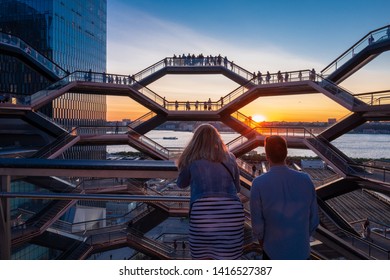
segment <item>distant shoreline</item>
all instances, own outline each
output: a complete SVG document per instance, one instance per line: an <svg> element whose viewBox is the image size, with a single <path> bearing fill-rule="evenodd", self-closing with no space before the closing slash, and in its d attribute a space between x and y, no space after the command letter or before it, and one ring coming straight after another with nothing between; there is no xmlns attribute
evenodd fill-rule
<svg viewBox="0 0 390 280"><path fill-rule="evenodd" d="M353 134L360 135L358 134L371 135L389 135L390 133L390 127L389 130L381 130L361 131L355 131L351 131L344 134ZM184 129L169 129L164 128L160 129L155 129L153 130L160 131L165 131L184 132L193 132L192 130ZM222 129L224 130L218 130L220 134L227 134L234 133L239 134L239 133L233 130L228 130ZM317 128L322 128L320 127L314 127ZM292 125L291 128L294 128ZM310 129L310 128L311 127L307 128Z"/></svg>

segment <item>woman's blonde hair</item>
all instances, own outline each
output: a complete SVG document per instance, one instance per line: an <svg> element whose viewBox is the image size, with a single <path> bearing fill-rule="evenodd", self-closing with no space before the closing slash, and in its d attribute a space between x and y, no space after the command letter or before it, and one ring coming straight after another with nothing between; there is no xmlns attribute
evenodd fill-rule
<svg viewBox="0 0 390 280"><path fill-rule="evenodd" d="M177 163L179 170L191 164L194 160L205 159L214 162L222 162L227 160L228 154L228 150L216 128L209 124L202 124L196 129L192 138L180 156Z"/></svg>

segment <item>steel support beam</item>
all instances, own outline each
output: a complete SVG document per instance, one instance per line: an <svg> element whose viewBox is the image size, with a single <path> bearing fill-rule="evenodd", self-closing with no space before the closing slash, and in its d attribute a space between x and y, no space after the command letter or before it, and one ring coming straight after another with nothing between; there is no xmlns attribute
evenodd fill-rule
<svg viewBox="0 0 390 280"><path fill-rule="evenodd" d="M138 195L112 194L90 194L68 193L41 193L33 192L35 193L21 192L0 192L0 199L18 198L41 199L66 200L84 200L107 201L124 201L131 202L135 201L142 202L189 202L189 196L160 196Z"/></svg>
<svg viewBox="0 0 390 280"><path fill-rule="evenodd" d="M83 177L110 178L114 177L119 178L176 178L178 175L178 170L173 161L157 161L153 160L137 161L130 161L88 160L69 160L47 159L0 159L0 175L19 176L44 176Z"/></svg>

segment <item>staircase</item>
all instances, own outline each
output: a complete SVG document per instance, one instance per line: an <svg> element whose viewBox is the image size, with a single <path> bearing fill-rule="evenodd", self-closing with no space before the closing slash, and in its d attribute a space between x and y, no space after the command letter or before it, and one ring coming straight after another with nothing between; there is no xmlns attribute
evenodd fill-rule
<svg viewBox="0 0 390 280"><path fill-rule="evenodd" d="M381 53L390 49L390 43L388 31L390 24L372 31L367 34L333 61L321 71L321 75L334 82L340 83L372 60ZM370 43L368 38L372 37L374 41Z"/></svg>
<svg viewBox="0 0 390 280"><path fill-rule="evenodd" d="M49 159L54 158L59 155L58 154L57 152L61 150L61 154L62 153L69 147L73 145L73 143L78 141L79 137L73 134L74 130L68 133L65 133L59 137L54 141L48 145L45 146L32 155L33 158L47 158Z"/></svg>

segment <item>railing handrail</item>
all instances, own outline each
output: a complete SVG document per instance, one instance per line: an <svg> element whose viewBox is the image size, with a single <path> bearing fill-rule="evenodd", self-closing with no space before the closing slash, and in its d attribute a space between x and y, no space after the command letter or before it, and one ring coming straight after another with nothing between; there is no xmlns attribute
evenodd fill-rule
<svg viewBox="0 0 390 280"><path fill-rule="evenodd" d="M220 57L221 61L214 66L225 66L228 70L230 65L230 70L239 75L243 76L243 77L249 81L243 86L236 89L230 93L223 97L217 102L221 102L221 108L225 104L232 101L231 96L238 94L236 93L244 90L246 91L251 85L260 84L263 82L258 75L258 73L252 73L245 69L233 63L234 62L229 60L225 57L219 56L210 57L215 58ZM133 75L134 79L138 81L144 78L144 73L150 72L155 73L157 67L161 66L161 68L169 66L167 61L170 61L169 64L173 63L175 67L179 64L175 60L189 59L186 55L185 57L167 57L148 67ZM288 81L292 81L294 79L298 80L302 80L305 73L309 73L310 70L300 70L296 71L283 71L283 82L286 82L285 78L286 72L288 75ZM205 65L203 61L204 60L208 59L208 56L202 58L198 57L191 57L190 59L195 59L196 62L202 60L201 65L195 64L189 64L179 65L181 66L191 67L196 66L203 66ZM278 73L270 74L271 79L267 82L274 81L280 81L274 77L277 77ZM172 102L167 101L168 105L173 105ZM245 76L241 75L241 73L245 73ZM263 73L264 77L267 76ZM294 74L296 77L293 78Z"/></svg>
<svg viewBox="0 0 390 280"><path fill-rule="evenodd" d="M83 132L80 132L81 129L87 130L90 129L98 129L98 131L95 130L94 133L99 133L101 129L108 129L109 132L113 132L118 134L120 128L126 128L126 134L133 139L135 139L142 143L144 143L155 151L161 153L165 156L169 158L170 151L166 148L160 144L148 137L137 132L127 125L121 126L114 125L116 126L108 125L105 126L99 125L95 126L78 126L74 128L69 132L64 134L62 141L65 141L67 138L67 136L74 135L83 135ZM84 135L90 135L91 133L84 131ZM135 135L138 137L131 137ZM109 135L115 135L114 133Z"/></svg>
<svg viewBox="0 0 390 280"><path fill-rule="evenodd" d="M216 101L206 101L202 102L196 101L174 101L169 101L155 92L140 84L128 75L116 74L103 72L87 71L74 71L74 72L46 88L35 93L30 98L31 101L38 99L43 95L48 96L52 90L57 90L62 87L67 85L72 82L77 81L88 81L102 83L113 83L127 85L152 101L167 109L169 108L178 110L182 105L184 110L188 110L193 106L197 107L207 103L208 110L217 110L228 104L243 94L250 90L254 86L262 84L256 76L250 80L244 85L237 88L223 97ZM290 82L296 80L302 81L307 80L314 80L312 70L300 70L296 71L290 71L270 74L271 79L268 83L273 83ZM326 82L325 86L329 84L333 86L337 90L336 94L340 93L349 95L348 101L355 98L351 93L330 81L315 73L316 80L319 81ZM283 77L279 80L278 75L287 75L288 81Z"/></svg>
<svg viewBox="0 0 390 280"><path fill-rule="evenodd" d="M371 256L372 256L370 248L374 248L379 251L386 254L389 260L390 254L390 250L388 250L372 242L370 242L361 237L359 237L353 234L352 233L341 228L339 228L340 231L350 238L352 238L359 241L360 242L362 242L368 245L369 249L369 251L368 255ZM352 245L353 247L353 244Z"/></svg>
<svg viewBox="0 0 390 280"><path fill-rule="evenodd" d="M127 233L127 238L136 238L149 248L153 250L157 250L161 253L166 254L166 256L170 256L168 255L173 252L173 248L161 242L144 236L145 235L141 232L132 228Z"/></svg>
<svg viewBox="0 0 390 280"><path fill-rule="evenodd" d="M133 129L142 123L150 119L156 115L157 114L153 111L151 111L145 114L128 124L128 127L132 129Z"/></svg>
<svg viewBox="0 0 390 280"><path fill-rule="evenodd" d="M117 74L102 72L77 70L66 76L54 83L43 89L38 91L30 96L28 96L32 104L34 100L37 100L43 96L49 96L51 91L56 91L72 82L76 82L78 81L85 82L106 83L119 84L127 86L136 91L155 102L162 107L165 99L147 87L142 85L136 81L129 75Z"/></svg>
<svg viewBox="0 0 390 280"><path fill-rule="evenodd" d="M257 73L252 79L248 80L248 82L243 85L238 87L223 97L221 101L223 106L229 103L248 91L256 85L267 84L282 83L294 81L301 81L310 80L311 70L303 69L304 70L285 71L281 72L281 71L273 73L269 73L269 78L267 78L267 74L262 73L260 78Z"/></svg>
<svg viewBox="0 0 390 280"><path fill-rule="evenodd" d="M390 91L388 90L384 91L382 91L366 93L354 94L354 96L366 103L367 103L370 105L375 105L377 102L379 106L381 103L380 101L384 99L389 99L390 97ZM368 96L371 99L367 102L363 100L365 100L364 98Z"/></svg>
<svg viewBox="0 0 390 280"><path fill-rule="evenodd" d="M368 170L368 172L366 173L361 173L357 175L363 178L370 179L375 181L379 181L385 183L389 183L390 175L390 169L387 168L382 166L382 167L356 163L350 163L350 166L356 167L359 169L363 169L364 171ZM374 174L373 170L379 172L376 174Z"/></svg>
<svg viewBox="0 0 390 280"><path fill-rule="evenodd" d="M62 129L63 131L64 129L64 133L62 134L67 134L68 130L68 128L63 125L60 124L53 119L43 113L39 111L34 111L36 114L49 121L56 126Z"/></svg>
<svg viewBox="0 0 390 280"><path fill-rule="evenodd" d="M249 174L252 174L253 172L251 168L249 166L246 168L247 165L249 165L249 163L242 159L238 158L237 157L236 161L239 167L244 170Z"/></svg>
<svg viewBox="0 0 390 280"><path fill-rule="evenodd" d="M310 130L304 127L295 127L287 126L283 128L282 128L278 126L272 127L268 126L262 126L258 127L256 126L249 131L248 134L243 135L239 136L226 144L228 146L235 142L239 139L244 137L249 134L260 129L268 129L272 130L274 127L276 130L281 129L298 129L303 131L303 138L306 139L308 138L313 139L319 144L327 151L331 151L332 154L339 158L339 160L343 163L346 170L350 170L351 168L350 164L342 157L335 151L327 146L321 141L318 139L321 138L325 141L328 142L325 138L318 136L314 135ZM244 115L240 113L240 114L244 116Z"/></svg>
<svg viewBox="0 0 390 280"><path fill-rule="evenodd" d="M149 66L134 74L133 75L135 81L139 81L144 78L139 79L141 78L138 77L142 77L144 73L146 73L151 70L164 63L165 58Z"/></svg>
<svg viewBox="0 0 390 280"><path fill-rule="evenodd" d="M100 222L126 218L127 217L138 211L139 211L140 207L142 207L147 204L143 203L139 203L135 208L124 214L109 218L103 218L85 221L81 222L73 223L66 223L72 226L82 225L84 224ZM67 189L71 189L72 191L76 191L76 189L80 189L85 190L84 186L86 182L90 181L92 180L83 180L76 186L72 186L72 188L68 187ZM165 195L165 191L161 192L153 189L154 188L147 188L149 189L145 192L148 193L153 192L151 193L156 194L159 196L164 197ZM189 192L190 191L183 190L179 189L181 190L175 190L175 192L188 194ZM140 215L143 216L145 211L144 210L136 216L132 218L135 219ZM96 179L96 181L101 181L101 179ZM67 190L62 191L67 193ZM167 202L160 202L164 204ZM182 202L183 204L187 202ZM83 186L83 188L80 187Z"/></svg>
<svg viewBox="0 0 390 280"><path fill-rule="evenodd" d="M0 31L1 39L2 37L1 43L17 47L22 50L24 51L32 57L32 53L35 52L35 60L45 67L46 68L50 70L54 73L60 78L70 74L59 65L51 59L47 57L20 38L19 37L9 33L5 33ZM57 68L53 69L49 68L37 58L39 57L37 56L41 57L49 62L55 67ZM5 38L10 38L8 39L12 40L12 38L17 40L16 44L14 44L6 43ZM62 76L61 73L57 73L56 70L62 71ZM25 49L22 49L22 44L24 44Z"/></svg>
<svg viewBox="0 0 390 280"><path fill-rule="evenodd" d="M390 171L390 169L389 169L385 167L381 167L374 165L370 165L359 163L351 163L351 165L359 167L370 168L370 169L374 169L382 171Z"/></svg>
<svg viewBox="0 0 390 280"><path fill-rule="evenodd" d="M324 89L331 93L336 97L340 99L345 101L348 104L353 106L356 105L361 105L361 103L365 103L365 102L356 97L350 91L343 87L337 84L321 75L317 74L315 76L317 80L317 84ZM353 104L350 103L353 102Z"/></svg>
<svg viewBox="0 0 390 280"><path fill-rule="evenodd" d="M144 143L155 151L161 154L161 153L167 157L169 160L169 150L160 144L156 142L150 138L137 132L131 128L129 127L128 126L129 131L128 132L128 137L133 139L136 138L131 136L135 135L137 136L136 139L142 143ZM144 141L142 140L145 139Z"/></svg>
<svg viewBox="0 0 390 280"><path fill-rule="evenodd" d="M226 144L228 147L238 141L239 141L244 138L248 138L248 135L253 134L251 133L256 132L260 135L264 134L267 135L276 135L272 132L275 131L277 136L278 135L289 135L289 131L292 131L292 135L299 138L304 138L305 136L305 131L307 131L307 128L300 126L263 126L259 125L254 127L249 131L249 132L243 135L241 135L234 139L230 141ZM302 135L300 134L295 135L294 131L302 131L303 133ZM279 133L280 129L285 131L285 133ZM269 129L270 133L265 132ZM242 140L241 143L243 143Z"/></svg>
<svg viewBox="0 0 390 280"><path fill-rule="evenodd" d="M369 32L364 36L361 39L335 59L328 65L323 69L321 71L322 75L323 74L328 71L331 67L347 55L347 54L352 53L352 52L355 48L355 47L359 45L368 39L370 35L377 33L379 32L377 31L382 31L388 28L390 28L390 25L386 25L386 26L379 28Z"/></svg>
<svg viewBox="0 0 390 280"><path fill-rule="evenodd" d="M190 55L190 58L186 55L182 56L180 55L178 56L166 57L163 59L140 71L133 75L135 80L139 81L144 78L143 75L148 72L154 73L159 66L164 66L160 68L171 66L183 66L187 67L206 66L222 66L247 79L254 76L251 72L236 64L225 56L218 55L214 56L202 56L204 57L194 56ZM179 60L186 60L189 59L194 59L196 63L181 64ZM211 59L215 59L219 60L216 64L212 65L206 65L207 60ZM245 73L247 75L241 75L241 72ZM196 64L201 61L200 65Z"/></svg>
<svg viewBox="0 0 390 280"><path fill-rule="evenodd" d="M320 145L321 147L325 149L325 153L328 152L330 152L332 159L334 156L344 165L343 168L345 169L345 173L348 174L352 174L354 173L350 163L345 160L342 156L340 156L338 152L328 146L323 143L325 142L329 142L329 141L320 135L319 136L315 136L312 132L306 129L305 130L310 137L310 139L314 139L316 143ZM306 140L309 137L305 137ZM319 139L321 138L322 140Z"/></svg>
<svg viewBox="0 0 390 280"><path fill-rule="evenodd" d="M56 223L65 224L65 227L69 229L82 225L86 226L87 224L96 223L100 223L106 221L106 222L121 220L131 217L132 214L138 212L136 211L140 211L140 207L146 206L145 205L145 203L139 203L135 208L124 214L113 217L107 218L103 218L73 223L64 221L57 220ZM100 228L98 229L105 230L119 226L117 225L122 225L126 224L130 221L131 221L137 217L137 215L130 220L126 220L122 222L113 224L110 224ZM88 232L88 230L82 229L80 231L76 232L71 231L73 232L71 233L77 234L81 234L85 237ZM64 229L64 227L58 226L55 228L60 229ZM93 230L97 230L95 229L90 229ZM141 212L145 212L145 210Z"/></svg>
<svg viewBox="0 0 390 280"><path fill-rule="evenodd" d="M390 225L388 224L386 224L382 222L375 220L371 218L365 218L367 219L356 220L355 223L362 223L366 221L366 220L370 220L369 221L382 226L390 229Z"/></svg>
<svg viewBox="0 0 390 280"><path fill-rule="evenodd" d="M295 129L293 128L299 129L303 129L306 127L302 126L298 126L294 125L290 126L286 125L286 126L263 125L258 122L254 121L251 117L249 117L238 111L235 112L230 115L244 124L246 124L250 129L250 131L244 135L238 136L236 139L242 136L244 136L250 134L253 130L257 129L268 128L272 128L279 129L277 128L284 129ZM234 138L231 142L235 140Z"/></svg>
<svg viewBox="0 0 390 280"><path fill-rule="evenodd" d="M238 111L235 112L230 115L235 118L242 123L246 125L251 129L258 126L258 123L254 121L251 117L249 117ZM243 121L240 120L243 119Z"/></svg>
<svg viewBox="0 0 390 280"><path fill-rule="evenodd" d="M357 233L358 235L358 231L354 227L355 234L341 227L337 224L334 224L334 225L340 233L344 234L344 238L340 237L347 242L350 242L347 240L345 240L345 237L348 237L352 239L351 243L352 247L357 248L354 243L354 239L367 245L368 245L368 256L372 256L371 252L371 248L373 248L377 249L380 253L385 253L388 259L390 259L390 251L377 245L372 242L370 242L360 236L356 235ZM323 215L332 221L334 220L329 216L329 214L323 211L321 211ZM354 223L356 223L360 221L351 222L349 223L352 227ZM360 248L359 250L366 252Z"/></svg>
<svg viewBox="0 0 390 280"><path fill-rule="evenodd" d="M39 158L47 158L45 157L49 154L50 155L53 150L55 151L58 147L63 145L69 138L73 134L76 129L77 131L77 127L75 128L74 128L70 131L69 132L67 131L62 134L56 138L53 142L43 148L43 150L47 149L47 151L45 153L41 154L43 152L39 152L42 150L37 151L37 153L39 156ZM32 155L35 157L37 156Z"/></svg>

